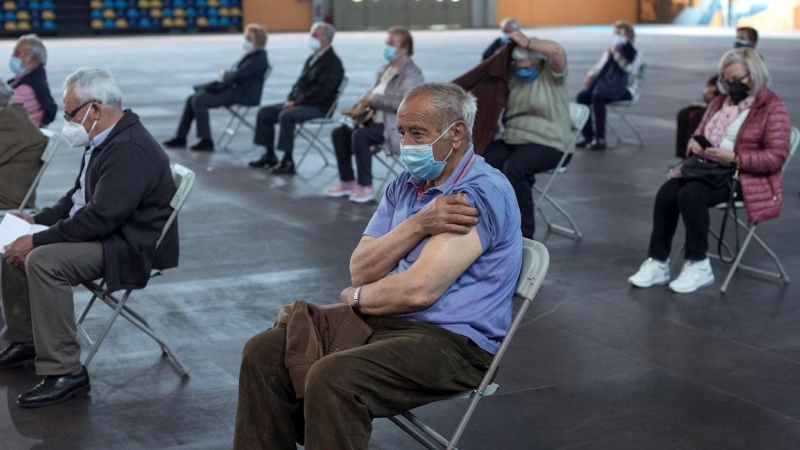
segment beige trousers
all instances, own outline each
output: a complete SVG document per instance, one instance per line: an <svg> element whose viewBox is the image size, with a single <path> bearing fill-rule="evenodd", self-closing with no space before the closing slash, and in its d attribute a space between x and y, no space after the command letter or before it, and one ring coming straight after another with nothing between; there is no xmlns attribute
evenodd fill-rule
<svg viewBox="0 0 800 450"><path fill-rule="evenodd" d="M34 343L37 355L35 360L36 372L40 375L60 375L81 370L80 347L77 341L72 286L102 278L104 270L103 244L97 242L59 243L34 248L28 256L24 268L14 267L3 260L0 272L0 291L2 295L2 311L5 325L0 334L6 340L17 343Z"/></svg>

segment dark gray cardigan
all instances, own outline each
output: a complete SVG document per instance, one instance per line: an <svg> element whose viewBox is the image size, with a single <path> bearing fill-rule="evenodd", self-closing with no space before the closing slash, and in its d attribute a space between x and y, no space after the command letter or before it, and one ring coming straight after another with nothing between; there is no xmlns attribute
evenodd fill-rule
<svg viewBox="0 0 800 450"><path fill-rule="evenodd" d="M101 241L104 251L104 277L109 290L142 288L146 285L152 268L161 269L176 267L178 263L179 247L177 221L173 224L156 253L156 242L172 210L169 204L176 190L169 166L169 158L132 111L127 110L103 143L94 149L86 174L85 196L86 205L69 218L69 212L73 205L72 195L80 186L80 171L73 188L53 206L44 209L34 217L35 223L49 226L49 229L32 235L34 247L63 242L80 242Z"/></svg>

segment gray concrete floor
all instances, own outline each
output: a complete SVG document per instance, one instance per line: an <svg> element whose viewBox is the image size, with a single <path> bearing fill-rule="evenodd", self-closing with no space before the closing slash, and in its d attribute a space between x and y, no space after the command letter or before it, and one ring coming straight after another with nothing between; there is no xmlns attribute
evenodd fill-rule
<svg viewBox="0 0 800 450"><path fill-rule="evenodd" d="M645 134L646 149L624 146L602 153L580 152L551 193L570 211L586 235L580 242L547 233L540 219L536 237L548 247L552 259L549 274L497 377L502 390L481 403L461 446L466 449L800 449L800 252L796 229L800 213L800 168L795 160L785 175L782 217L759 226L759 233L778 253L795 283L786 285L739 273L724 296L717 290L728 266L713 262L717 283L692 295L674 295L665 287L633 290L625 282L646 255L654 196L674 158L674 115L695 98L734 39L728 32L640 27L637 41L652 69L631 119ZM348 259L376 205L357 205L320 194L338 175L313 153L295 178L276 177L244 165L258 154L249 131L241 132L229 153L199 154L169 149L171 159L197 171L197 184L181 216L182 264L132 297L131 304L169 338L192 371L184 380L151 340L126 323L118 321L91 366L92 395L57 407L29 411L16 408L15 398L38 381L31 370L0 374L0 449L229 449L235 412L240 349L249 336L270 326L282 304L301 298L320 303L334 302L348 282ZM50 82L59 97L63 78L78 67L98 66L113 70L122 88L126 106L135 110L159 141L171 137L190 86L208 81L238 57L240 36L200 36L67 39L48 41ZM415 32L416 60L429 80L450 80L474 65L495 31ZM381 59L382 33L340 33L334 42L351 82L341 104L350 105L371 83ZM797 69L800 64L797 35L785 34L764 37L759 48L773 73L773 89L784 98L793 117L800 115ZM569 56L571 94L578 93L585 72L610 40L608 28L555 28L534 30L532 34L561 41ZM275 70L264 92L264 102L282 101L307 55L305 34L270 35L269 58ZM52 203L70 187L78 171L80 152L62 147L39 189L40 204ZM385 420L375 420L371 449L416 448L414 443ZM465 404L456 401L423 407L419 414L444 430L452 430ZM92 313L86 326L96 333L109 313L101 307ZM226 118L220 110L212 115L212 129L218 134ZM755 265L769 263L756 248L746 258ZM0 41L0 55L10 54L13 41ZM76 294L78 308L86 302L85 291Z"/></svg>

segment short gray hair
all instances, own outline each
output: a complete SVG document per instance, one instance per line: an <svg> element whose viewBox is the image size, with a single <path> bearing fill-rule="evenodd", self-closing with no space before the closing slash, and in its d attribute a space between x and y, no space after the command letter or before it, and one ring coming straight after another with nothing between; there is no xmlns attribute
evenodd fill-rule
<svg viewBox="0 0 800 450"><path fill-rule="evenodd" d="M4 80L0 79L0 107L7 107L10 103L13 96L13 90Z"/></svg>
<svg viewBox="0 0 800 450"><path fill-rule="evenodd" d="M421 96L430 96L430 102L440 120L439 127L443 131L459 120L464 121L467 127L468 141L472 142L472 132L477 112L477 102L475 96L458 85L451 82L426 82L413 88L404 96L404 101Z"/></svg>
<svg viewBox="0 0 800 450"><path fill-rule="evenodd" d="M728 66L735 63L739 63L743 64L749 76L752 86L751 95L755 95L762 89L771 85L771 76L761 56L756 50L749 48L740 48L730 50L723 55L719 64L719 74L718 87L721 93L728 94L728 82L725 78L724 71Z"/></svg>
<svg viewBox="0 0 800 450"><path fill-rule="evenodd" d="M513 31L520 30L521 27L519 22L516 18L512 17L508 17L504 19L500 22L500 24L501 28L505 28L505 25L510 25Z"/></svg>
<svg viewBox="0 0 800 450"><path fill-rule="evenodd" d="M520 47L514 47L514 50L511 51L511 58L515 61L532 61L535 63L548 58L543 53L535 52L535 51Z"/></svg>
<svg viewBox="0 0 800 450"><path fill-rule="evenodd" d="M312 25L311 30L318 26L321 30L323 35L330 41L332 41L336 31L334 27L330 24L326 22L316 22Z"/></svg>
<svg viewBox="0 0 800 450"><path fill-rule="evenodd" d="M64 85L65 89L74 86L75 94L80 102L96 101L106 106L114 106L119 105L122 101L122 94L118 85L109 72L103 69L96 69L82 68L67 77Z"/></svg>
<svg viewBox="0 0 800 450"><path fill-rule="evenodd" d="M19 41L27 42L30 46L30 50L33 55L36 56L38 62L44 66L47 62L47 51L41 39L35 34L22 35L18 40Z"/></svg>

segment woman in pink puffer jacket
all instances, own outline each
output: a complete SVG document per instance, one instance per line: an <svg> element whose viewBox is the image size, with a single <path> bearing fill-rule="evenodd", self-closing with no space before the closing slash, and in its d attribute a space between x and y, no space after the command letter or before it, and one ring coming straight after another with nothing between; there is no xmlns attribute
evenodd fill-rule
<svg viewBox="0 0 800 450"><path fill-rule="evenodd" d="M747 47L728 51L721 59L719 69L719 88L723 94L711 102L695 134L705 136L712 146L703 149L698 142L691 140L686 155L697 154L716 161L736 164L739 169L740 188L738 193L744 200L749 223L757 223L777 217L780 213L782 197L782 167L789 153L791 126L784 102L769 88L770 76L763 60L757 52ZM727 201L731 192L728 184L715 188L700 181L683 179L678 171L673 171L670 178L660 189L656 197L653 228L647 260L642 264L638 272L628 279L631 284L642 288L669 282L670 289L679 293L692 292L714 282L714 276L706 254L708 249L709 207ZM680 216L686 228L685 255L686 262L678 278L670 282L669 253Z"/></svg>

